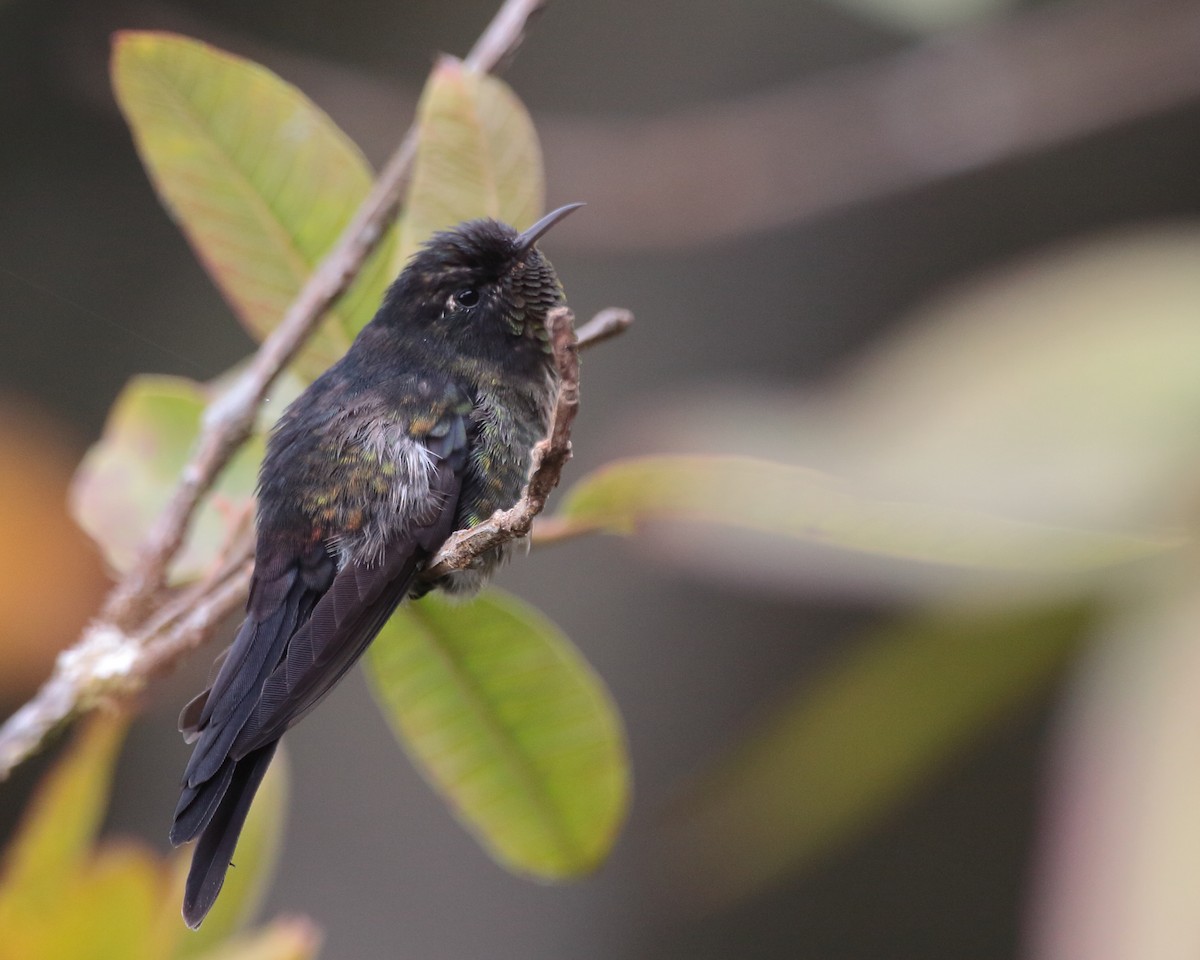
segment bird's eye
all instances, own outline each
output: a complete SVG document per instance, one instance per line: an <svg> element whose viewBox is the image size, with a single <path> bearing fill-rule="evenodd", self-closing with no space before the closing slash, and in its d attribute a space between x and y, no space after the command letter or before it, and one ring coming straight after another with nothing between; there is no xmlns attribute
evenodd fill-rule
<svg viewBox="0 0 1200 960"><path fill-rule="evenodd" d="M456 292L453 296L454 301L458 306L470 308L476 305L479 301L479 292L474 288L465 288Z"/></svg>

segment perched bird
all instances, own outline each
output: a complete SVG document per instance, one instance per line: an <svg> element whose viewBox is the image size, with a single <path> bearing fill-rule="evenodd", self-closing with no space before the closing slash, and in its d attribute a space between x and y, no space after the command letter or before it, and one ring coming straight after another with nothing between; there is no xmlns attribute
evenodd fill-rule
<svg viewBox="0 0 1200 960"><path fill-rule="evenodd" d="M416 577L451 533L474 525L517 502L528 474L532 448L546 433L557 380L545 322L550 310L565 301L555 270L535 245L547 230L581 204L556 209L523 233L493 220L474 220L434 236L407 264L349 350L286 409L270 437L259 478L255 568L243 623L209 687L183 709L179 726L193 747L169 838L176 845L198 838L185 890L183 914L190 927L198 926L216 901L248 810L282 734L315 707L359 658L401 601L431 588ZM449 574L432 585L457 592L475 590L503 556L495 549L475 569Z"/></svg>

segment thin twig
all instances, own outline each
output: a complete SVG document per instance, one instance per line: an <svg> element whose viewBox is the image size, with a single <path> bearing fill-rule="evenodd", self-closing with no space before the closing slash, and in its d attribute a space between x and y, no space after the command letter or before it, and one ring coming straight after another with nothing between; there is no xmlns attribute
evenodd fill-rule
<svg viewBox="0 0 1200 960"><path fill-rule="evenodd" d="M472 69L481 72L496 72L505 68L523 41L529 23L545 6L547 0L511 0L505 2L476 42L463 62Z"/></svg>
<svg viewBox="0 0 1200 960"><path fill-rule="evenodd" d="M589 321L575 331L577 348L584 349L605 341L622 333L632 325L634 319L631 311L621 308L611 307L600 311Z"/></svg>
<svg viewBox="0 0 1200 960"><path fill-rule="evenodd" d="M329 253L321 260L280 322L261 345L243 374L209 407L197 445L168 504L147 535L132 569L111 591L100 614L75 645L58 656L52 675L39 692L0 727L0 780L34 751L60 723L104 697L132 692L144 684L149 669L166 664L209 635L213 626L234 609L246 586L242 573L218 582L205 597L191 596L188 608L174 608L170 642L145 649L151 638L144 632L160 605L170 563L184 543L193 515L226 463L250 434L258 409L275 379L302 346L333 302L345 291L385 233L407 186L416 152L418 134L414 124L386 164L371 191ZM522 42L528 21L547 0L506 0L464 60L469 68L487 73L508 60Z"/></svg>

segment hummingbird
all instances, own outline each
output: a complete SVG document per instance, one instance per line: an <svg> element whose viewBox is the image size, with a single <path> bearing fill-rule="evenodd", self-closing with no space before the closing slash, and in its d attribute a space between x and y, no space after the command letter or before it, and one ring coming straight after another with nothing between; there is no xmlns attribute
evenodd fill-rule
<svg viewBox="0 0 1200 960"><path fill-rule="evenodd" d="M183 918L193 929L201 924L220 892L240 830L282 735L312 710L356 662L400 603L434 587L457 593L476 591L508 552L501 547L484 554L475 567L424 583L419 574L452 532L473 526L518 501L529 473L532 449L546 434L558 381L545 319L566 298L556 272L536 244L550 228L583 204L558 207L524 232L492 219L472 220L435 235L410 259L347 352L285 409L270 435L258 480L255 559L245 618L228 650L218 659L211 685L182 710L179 727L193 747L169 837L176 846L197 838L183 899Z"/></svg>

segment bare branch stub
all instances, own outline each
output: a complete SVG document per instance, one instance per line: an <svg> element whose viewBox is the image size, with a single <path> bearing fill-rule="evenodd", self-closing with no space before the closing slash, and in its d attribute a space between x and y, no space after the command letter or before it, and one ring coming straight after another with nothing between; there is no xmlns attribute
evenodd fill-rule
<svg viewBox="0 0 1200 960"><path fill-rule="evenodd" d="M576 339L579 349L585 349L610 339L626 331L632 324L634 320L633 314L625 308L610 307L600 311L590 320L576 330Z"/></svg>

